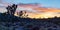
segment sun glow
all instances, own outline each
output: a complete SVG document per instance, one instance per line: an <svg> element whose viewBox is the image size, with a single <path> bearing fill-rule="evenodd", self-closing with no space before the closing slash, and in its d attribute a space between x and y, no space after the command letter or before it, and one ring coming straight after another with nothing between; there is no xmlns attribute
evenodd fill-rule
<svg viewBox="0 0 60 30"><path fill-rule="evenodd" d="M60 17L60 14L58 14L54 12L45 12L40 14L38 13L31 13L27 12L29 18L51 18L56 17L54 16ZM15 15L16 16L18 16L16 12Z"/></svg>
<svg viewBox="0 0 60 30"><path fill-rule="evenodd" d="M22 5L17 7L19 8L16 10L20 10L27 11L28 17L31 18L51 18L56 17L54 16L60 17L60 9L54 8L49 8L41 7L37 7L33 5L34 6L30 5L32 6L28 5ZM19 15L14 14L17 16ZM22 8L21 9L21 7L22 7ZM36 8L35 9L35 7L36 7Z"/></svg>
<svg viewBox="0 0 60 30"><path fill-rule="evenodd" d="M49 13L45 12L47 13L40 14L28 13L27 13L29 18L52 18L56 16L60 17L58 15L54 15L53 12L47 12ZM14 15L19 16L17 14Z"/></svg>

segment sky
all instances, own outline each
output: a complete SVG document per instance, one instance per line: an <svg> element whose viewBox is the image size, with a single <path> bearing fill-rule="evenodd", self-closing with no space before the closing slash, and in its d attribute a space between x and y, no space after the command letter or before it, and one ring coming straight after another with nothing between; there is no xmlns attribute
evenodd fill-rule
<svg viewBox="0 0 60 30"><path fill-rule="evenodd" d="M57 16L60 17L60 4L59 3L60 3L60 0L0 0L0 12L4 12L5 11L6 12L6 7L11 4L19 4L17 10L26 10L28 13L29 14L29 17L34 18L35 16L37 18L41 17L42 18L42 17L48 18L48 17L54 17L54 16ZM21 5L20 3L23 3L23 5ZM35 3L38 3L37 5ZM32 5L32 4L35 4L35 5ZM40 6L40 5L42 5ZM42 7L41 7L42 6ZM47 7L47 8L46 8Z"/></svg>
<svg viewBox="0 0 60 30"><path fill-rule="evenodd" d="M59 5L60 1L60 0L0 0L1 1L5 3L11 3L15 4L24 3L24 4L31 3L37 3L41 4L45 7L51 7L56 8L60 8L60 3Z"/></svg>

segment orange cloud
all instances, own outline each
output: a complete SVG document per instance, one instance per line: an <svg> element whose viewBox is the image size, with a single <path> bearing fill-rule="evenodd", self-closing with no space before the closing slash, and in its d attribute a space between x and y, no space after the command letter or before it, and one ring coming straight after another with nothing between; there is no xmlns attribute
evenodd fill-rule
<svg viewBox="0 0 60 30"><path fill-rule="evenodd" d="M29 4L27 5L27 4L26 5L20 5L20 6L18 6L20 8L23 7L24 10L26 11L30 11L31 10L32 12L27 12L28 15L30 15L28 17L30 17L30 18L52 18L52 17L57 16L57 17L60 17L60 14L58 14L60 12L60 9L57 9L57 8L45 8L38 5L35 6L35 5L33 5L31 4L31 5ZM27 9L24 9L24 8L27 8ZM33 12L33 11L36 11L36 12ZM28 9L29 7L30 9ZM31 9L32 9L32 10Z"/></svg>
<svg viewBox="0 0 60 30"><path fill-rule="evenodd" d="M33 9L39 11L50 12L60 12L60 9L50 8L35 8Z"/></svg>

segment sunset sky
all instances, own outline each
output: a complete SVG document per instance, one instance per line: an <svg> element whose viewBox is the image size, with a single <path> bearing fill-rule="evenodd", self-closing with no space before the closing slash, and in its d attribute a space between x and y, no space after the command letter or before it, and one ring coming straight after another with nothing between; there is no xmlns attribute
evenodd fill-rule
<svg viewBox="0 0 60 30"><path fill-rule="evenodd" d="M26 13L30 15L28 16L34 18L34 17L39 18L39 17L43 18L44 17L45 18L57 16L60 17L60 3L59 5L60 1L60 0L0 0L0 12L5 12L6 11L5 7L7 7L9 5L13 4L17 4L18 6L17 11L24 10L28 12Z"/></svg>
<svg viewBox="0 0 60 30"><path fill-rule="evenodd" d="M46 7L49 7L60 8L60 3L59 5L60 1L60 0L0 0L0 3L10 3L11 5L11 3L15 4L24 3L24 4L31 3L39 3Z"/></svg>

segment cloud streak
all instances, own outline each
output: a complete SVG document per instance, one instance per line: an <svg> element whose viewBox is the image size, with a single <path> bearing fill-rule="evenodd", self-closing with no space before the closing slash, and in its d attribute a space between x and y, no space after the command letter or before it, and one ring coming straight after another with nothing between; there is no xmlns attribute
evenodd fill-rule
<svg viewBox="0 0 60 30"><path fill-rule="evenodd" d="M23 9L22 10L30 11L32 12L28 12L29 17L34 18L41 18L39 17L44 18L48 18L49 17L50 18L55 16L60 17L60 12L59 14L60 10L60 9L54 8L48 8L40 6L38 8L38 4L37 6L30 4L25 4L27 5L23 4L21 5L19 5L19 9L20 7L21 9L19 10ZM24 7L22 8L21 7ZM25 8L26 8L26 9L25 10ZM30 9L29 10L29 8L30 8ZM32 9L32 10L31 11L31 9ZM34 12L35 11L37 12Z"/></svg>
<svg viewBox="0 0 60 30"><path fill-rule="evenodd" d="M60 17L60 9L54 8L50 8L42 7L42 5L40 4L18 4L18 6L17 10L20 11L22 10L27 11L27 12L29 16L29 17L34 18L41 18L39 17L43 18L44 17L45 18L57 16ZM11 4L7 3L2 3L1 1L0 6L0 10L1 12L5 12L6 11L5 7ZM4 8L1 8L2 7Z"/></svg>

